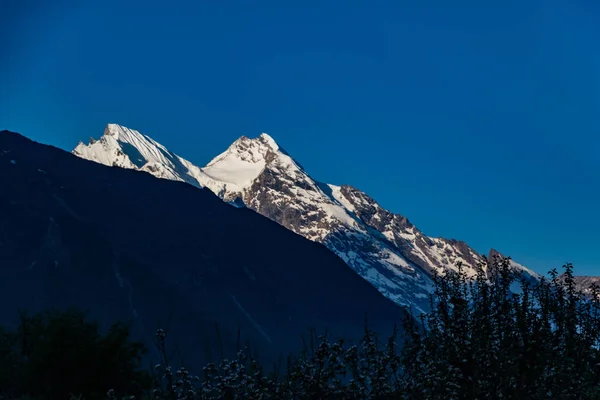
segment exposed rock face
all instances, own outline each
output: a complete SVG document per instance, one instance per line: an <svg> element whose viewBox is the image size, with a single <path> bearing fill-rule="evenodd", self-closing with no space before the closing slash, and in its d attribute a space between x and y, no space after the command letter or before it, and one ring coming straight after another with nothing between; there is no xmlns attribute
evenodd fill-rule
<svg viewBox="0 0 600 400"><path fill-rule="evenodd" d="M352 200L344 197L341 187L321 183L312 179L298 163L294 160L267 135L263 134L256 139L240 138L227 151L210 162L204 172L210 177L216 168L221 172L227 169L221 165L237 164L241 161L262 165L252 180L245 185L238 185L232 189L215 190L225 201L240 197L247 207L279 223L292 231L309 239L324 244L345 261L357 272L391 299L400 304L414 307L417 312L426 309L428 292L431 282L428 272L419 265L414 265L403 257L394 244L372 226L362 220L362 215L347 207L353 204ZM236 175L233 169L225 175Z"/></svg>
<svg viewBox="0 0 600 400"><path fill-rule="evenodd" d="M585 295L592 295L592 286L595 285L600 287L600 277L596 276L575 276L574 278L575 286L577 289L582 291ZM560 275L559 278L564 282L564 275Z"/></svg>
<svg viewBox="0 0 600 400"><path fill-rule="evenodd" d="M158 177L188 182L198 187L206 187L230 204L246 207L273 220L307 239L324 244L341 258L360 275L386 296L399 304L412 307L416 311L427 310L433 272L443 273L461 263L468 274L473 275L481 268L485 268L485 258L462 241L430 237L424 234L405 217L382 208L376 201L360 190L348 185L337 186L316 181L266 133L252 140L244 136L235 141L226 151L216 157L203 168L198 168L188 161L168 151L161 145L136 131L123 127L109 125L108 131L122 135L127 131L126 139L110 142L113 147L98 147L98 142L87 145L80 144L73 152L78 156L110 165L110 160L123 167L141 169ZM112 148L116 147L139 162L134 164ZM125 142L143 150L135 151L124 146ZM168 155L164 157L153 156L154 153ZM516 263L516 267L526 269Z"/></svg>
<svg viewBox="0 0 600 400"><path fill-rule="evenodd" d="M370 197L364 193L350 186L342 186L340 192L350 203L355 213L362 222L384 235L399 251L408 261L432 273L435 271L442 272L447 268L454 268L459 260L469 270L475 271L484 261L483 257L470 248L466 243L452 239L432 238L425 235L405 217L391 212L382 208Z"/></svg>

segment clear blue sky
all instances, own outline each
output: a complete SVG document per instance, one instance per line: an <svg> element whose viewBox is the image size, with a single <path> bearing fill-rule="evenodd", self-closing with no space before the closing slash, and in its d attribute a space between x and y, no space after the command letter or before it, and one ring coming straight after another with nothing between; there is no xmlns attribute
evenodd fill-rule
<svg viewBox="0 0 600 400"><path fill-rule="evenodd" d="M12 129L39 141L71 150L78 141L100 136L107 122L116 122L144 132L191 161L203 165L242 134L253 136L267 131L317 179L335 184L348 183L364 190L389 209L406 216L427 234L464 239L482 253L493 247L542 273L571 260L579 274L600 274L600 2L595 0L409 1L250 1L212 0L153 2L102 1L48 2L6 0L0 19L0 129Z"/></svg>

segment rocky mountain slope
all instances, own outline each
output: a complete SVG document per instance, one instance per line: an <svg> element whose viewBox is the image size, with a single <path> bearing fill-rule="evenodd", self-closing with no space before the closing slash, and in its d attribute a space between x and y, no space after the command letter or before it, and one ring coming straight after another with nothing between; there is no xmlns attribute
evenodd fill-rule
<svg viewBox="0 0 600 400"><path fill-rule="evenodd" d="M155 141L139 132L114 124L109 124L100 140L91 142L87 145L81 143L72 151L77 156L109 165L146 171L158 177L187 182L195 186L208 188L225 201L238 206L244 206L269 218L312 241L323 243L383 294L398 304L411 307L417 312L427 309L432 273L454 269L459 261L469 274L474 274L484 263L484 257L462 241L427 236L405 218L381 207L376 201L360 190L348 185L337 186L316 181L283 149L268 135L264 133L254 139L240 137L228 149L201 168L174 154ZM530 275L534 273L519 265Z"/></svg>
<svg viewBox="0 0 600 400"><path fill-rule="evenodd" d="M135 337L146 339L150 347L156 328L167 328L172 351L178 349L187 362L204 362L209 354L219 358L222 342L226 357L236 351L238 327L242 334L240 346L249 341L267 363L302 347L301 335L313 327L322 333L326 327L335 336L358 339L364 332L364 317L367 312L371 328L387 334L400 319L402 310L352 271L323 245L308 241L248 209L230 207L208 190L199 190L187 184L160 179L131 169L112 168L82 159L60 149L36 143L18 134L2 131L0 135L0 303L0 325L16 324L19 310L35 311L43 308L75 306L90 310L91 317L107 324L117 319L132 320ZM163 167L166 172L181 172L177 159L141 148L138 153L174 162ZM128 157L114 153L127 167Z"/></svg>
<svg viewBox="0 0 600 400"><path fill-rule="evenodd" d="M574 282L577 289L581 290L584 294L588 295L592 295L592 285L596 285L596 286L600 287L600 276L574 276ZM558 278L564 282L565 276L561 274Z"/></svg>

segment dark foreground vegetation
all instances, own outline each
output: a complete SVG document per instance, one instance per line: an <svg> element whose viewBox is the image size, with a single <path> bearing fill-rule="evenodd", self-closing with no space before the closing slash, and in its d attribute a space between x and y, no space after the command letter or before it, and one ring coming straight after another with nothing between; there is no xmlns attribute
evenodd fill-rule
<svg viewBox="0 0 600 400"><path fill-rule="evenodd" d="M246 349L240 349L237 358L207 365L199 372L168 365L166 357L149 370L142 367L142 357L146 350L142 344L130 340L128 325L116 324L104 333L82 313L75 311L42 313L34 316L21 315L21 323L15 331L0 330L0 393L7 399L120 399L130 395L140 399L416 399L422 400L502 399L600 399L600 290L593 285L585 294L575 288L572 265L566 264L562 276L555 270L539 282L527 281L510 268L509 260L499 260L475 277L468 277L461 271L437 277L431 301L433 311L414 321L409 312L389 337L381 338L367 328L361 343L349 343L313 333L305 343L305 351L289 357L276 366L261 366ZM165 355L168 338L164 331L158 330L155 343Z"/></svg>

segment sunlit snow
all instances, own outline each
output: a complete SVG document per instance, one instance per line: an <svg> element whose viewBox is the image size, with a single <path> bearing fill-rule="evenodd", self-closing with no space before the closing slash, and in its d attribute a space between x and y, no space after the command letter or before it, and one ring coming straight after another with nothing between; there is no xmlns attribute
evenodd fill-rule
<svg viewBox="0 0 600 400"><path fill-rule="evenodd" d="M245 206L259 212L263 209L285 211L302 217L286 227L310 240L322 243L339 256L356 272L380 290L382 294L399 304L408 305L420 310L432 287L430 274L434 270L441 273L456 268L456 262L462 262L468 275L474 275L478 264L483 262L483 257L473 251L466 245L440 238L427 237L402 216L390 213L363 192L334 185L321 184L312 179L301 166L280 147L272 137L265 133L254 139L242 136L202 168L171 152L163 145L137 131L115 124L109 124L102 137L87 144L80 143L73 151L77 156L106 165L145 171L159 178L186 182L200 188L205 187L227 202L237 207ZM513 265L537 276L518 263ZM266 177L272 185L258 179Z"/></svg>

